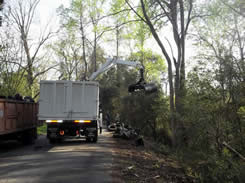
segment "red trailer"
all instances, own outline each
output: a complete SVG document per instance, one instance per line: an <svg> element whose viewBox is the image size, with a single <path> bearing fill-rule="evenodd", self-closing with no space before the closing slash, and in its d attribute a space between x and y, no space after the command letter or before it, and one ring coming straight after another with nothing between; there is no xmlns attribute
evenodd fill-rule
<svg viewBox="0 0 245 183"><path fill-rule="evenodd" d="M19 140L26 144L34 142L34 141L37 137L37 128L40 124L41 125L37 118L38 110L38 104L33 102L29 102L13 100L4 99L0 99L0 141L3 140L10 140L14 139Z"/></svg>

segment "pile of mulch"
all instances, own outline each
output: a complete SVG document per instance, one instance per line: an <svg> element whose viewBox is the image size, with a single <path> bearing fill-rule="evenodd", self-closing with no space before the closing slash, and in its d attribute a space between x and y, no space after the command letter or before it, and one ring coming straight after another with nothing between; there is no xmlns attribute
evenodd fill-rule
<svg viewBox="0 0 245 183"><path fill-rule="evenodd" d="M116 142L113 151L113 173L112 171L113 182L118 183L124 182L127 183L164 183L162 182L181 183L194 182L193 178L186 175L183 168L178 163L178 162L165 155L156 152L152 150L151 145L146 142L144 148L143 146L137 147L135 146L134 141L129 141L121 139L115 139Z"/></svg>

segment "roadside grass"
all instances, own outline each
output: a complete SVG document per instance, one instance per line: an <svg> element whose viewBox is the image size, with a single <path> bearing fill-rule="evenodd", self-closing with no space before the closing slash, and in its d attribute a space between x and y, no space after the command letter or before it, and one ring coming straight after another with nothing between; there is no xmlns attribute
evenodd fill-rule
<svg viewBox="0 0 245 183"><path fill-rule="evenodd" d="M43 125L37 128L37 131L38 135L46 135L47 129L47 125L45 122Z"/></svg>

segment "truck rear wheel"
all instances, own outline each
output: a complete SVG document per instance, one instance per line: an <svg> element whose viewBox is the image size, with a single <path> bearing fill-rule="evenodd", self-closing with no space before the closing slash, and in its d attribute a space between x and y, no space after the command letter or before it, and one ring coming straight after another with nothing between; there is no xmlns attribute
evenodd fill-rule
<svg viewBox="0 0 245 183"><path fill-rule="evenodd" d="M95 136L93 138L92 142L96 143L98 139L98 131L96 129Z"/></svg>
<svg viewBox="0 0 245 183"><path fill-rule="evenodd" d="M96 143L98 139L98 137L96 135L94 138L93 136L93 141L92 142Z"/></svg>
<svg viewBox="0 0 245 183"><path fill-rule="evenodd" d="M51 144L55 144L57 142L55 138L49 138L49 143Z"/></svg>
<svg viewBox="0 0 245 183"><path fill-rule="evenodd" d="M91 142L91 138L90 137L86 137L86 142Z"/></svg>

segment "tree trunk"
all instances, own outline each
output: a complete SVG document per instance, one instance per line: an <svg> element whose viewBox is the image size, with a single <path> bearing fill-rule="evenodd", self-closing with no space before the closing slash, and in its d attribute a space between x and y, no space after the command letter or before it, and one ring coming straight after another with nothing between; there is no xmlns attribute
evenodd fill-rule
<svg viewBox="0 0 245 183"><path fill-rule="evenodd" d="M174 96L173 78L172 65L171 60L168 54L159 37L155 29L146 12L143 0L141 0L141 5L143 12L144 16L146 20L147 25L148 25L153 36L160 48L167 61L168 67L169 86L170 98L170 124L172 132L175 133L176 130L175 129L176 124L175 113ZM176 141L175 136L173 133L172 138L173 143L174 145Z"/></svg>
<svg viewBox="0 0 245 183"><path fill-rule="evenodd" d="M82 36L82 53L83 51L82 56L82 58L84 62L85 66L84 67L84 76L80 79L85 80L86 80L87 76L88 66L86 58L86 51L85 47L86 49L85 42L85 37L84 33L83 24L81 18L80 19L80 28Z"/></svg>
<svg viewBox="0 0 245 183"><path fill-rule="evenodd" d="M33 77L34 79L33 72L33 63L32 59L30 55L30 52L27 40L27 36L24 32L24 30L22 30L21 33L21 37L23 44L26 56L27 62L27 70L26 68L27 74L27 82L29 91L28 92L28 96L29 94L32 98L32 93Z"/></svg>
<svg viewBox="0 0 245 183"><path fill-rule="evenodd" d="M97 33L95 30L94 35L94 53L93 51L94 55L93 54L94 62L94 72L98 71L97 70L97 63L96 58L97 60L97 54L96 56L97 52L96 54L97 50Z"/></svg>

